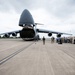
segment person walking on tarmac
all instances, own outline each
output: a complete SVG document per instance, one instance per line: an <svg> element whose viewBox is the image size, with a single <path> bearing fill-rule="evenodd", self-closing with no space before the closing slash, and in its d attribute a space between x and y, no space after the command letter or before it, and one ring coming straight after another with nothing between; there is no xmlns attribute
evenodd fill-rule
<svg viewBox="0 0 75 75"><path fill-rule="evenodd" d="M43 45L45 45L45 37L43 37L42 41L43 39Z"/></svg>

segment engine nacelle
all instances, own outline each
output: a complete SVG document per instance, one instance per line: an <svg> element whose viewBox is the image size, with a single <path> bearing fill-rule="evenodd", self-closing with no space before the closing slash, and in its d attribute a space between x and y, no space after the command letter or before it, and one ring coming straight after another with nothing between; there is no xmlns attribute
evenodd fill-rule
<svg viewBox="0 0 75 75"><path fill-rule="evenodd" d="M61 34L57 34L57 37L61 37Z"/></svg>
<svg viewBox="0 0 75 75"><path fill-rule="evenodd" d="M17 36L17 33L13 32L15 33L12 33L12 36Z"/></svg>
<svg viewBox="0 0 75 75"><path fill-rule="evenodd" d="M49 38L51 35L52 37L52 33L48 33Z"/></svg>
<svg viewBox="0 0 75 75"><path fill-rule="evenodd" d="M9 34L5 34L4 37L9 38L11 36Z"/></svg>

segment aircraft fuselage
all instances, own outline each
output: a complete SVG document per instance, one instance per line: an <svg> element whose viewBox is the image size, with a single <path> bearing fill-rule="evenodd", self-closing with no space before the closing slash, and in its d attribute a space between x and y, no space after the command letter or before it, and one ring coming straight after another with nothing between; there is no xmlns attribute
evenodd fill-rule
<svg viewBox="0 0 75 75"><path fill-rule="evenodd" d="M34 21L32 16L28 10L26 8L21 15L19 23L19 27L20 26L24 28L20 31L20 37L24 40L32 40L36 38L37 38L37 33Z"/></svg>

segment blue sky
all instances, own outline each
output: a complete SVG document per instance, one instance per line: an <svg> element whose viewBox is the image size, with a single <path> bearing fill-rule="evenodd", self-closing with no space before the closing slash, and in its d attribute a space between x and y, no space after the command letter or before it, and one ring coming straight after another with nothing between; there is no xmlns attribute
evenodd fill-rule
<svg viewBox="0 0 75 75"><path fill-rule="evenodd" d="M75 0L6 0L8 1L4 0L0 0L0 33L11 31L22 29L22 28L18 26L19 19L21 14L24 9L28 9L31 13L33 17L35 22L41 23L45 24L42 26L38 26L36 27L41 28L51 30L62 32L71 33L75 36Z"/></svg>

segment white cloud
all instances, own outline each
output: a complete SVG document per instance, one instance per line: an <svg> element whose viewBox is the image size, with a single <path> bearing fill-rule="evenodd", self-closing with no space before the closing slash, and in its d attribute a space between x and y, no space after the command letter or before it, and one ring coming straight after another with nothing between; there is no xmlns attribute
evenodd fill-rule
<svg viewBox="0 0 75 75"><path fill-rule="evenodd" d="M19 17L21 15L14 13L16 12L11 12L9 13L0 13L0 34L2 32L6 32L14 30L17 30L21 28L18 27Z"/></svg>
<svg viewBox="0 0 75 75"><path fill-rule="evenodd" d="M20 1L14 0L6 0L8 1L4 0L0 0L0 32L4 32L19 29L21 28L18 26L18 24L21 13L25 8L28 9L29 9L29 10L33 16L33 17L36 23L37 22L41 23L46 24L42 26L38 26L36 27L41 28L45 29L44 28L56 31L65 32L72 32L75 36L75 28L74 30L75 26L75 1L73 0L36 0L38 1L34 0L20 0L22 1L18 0Z"/></svg>

